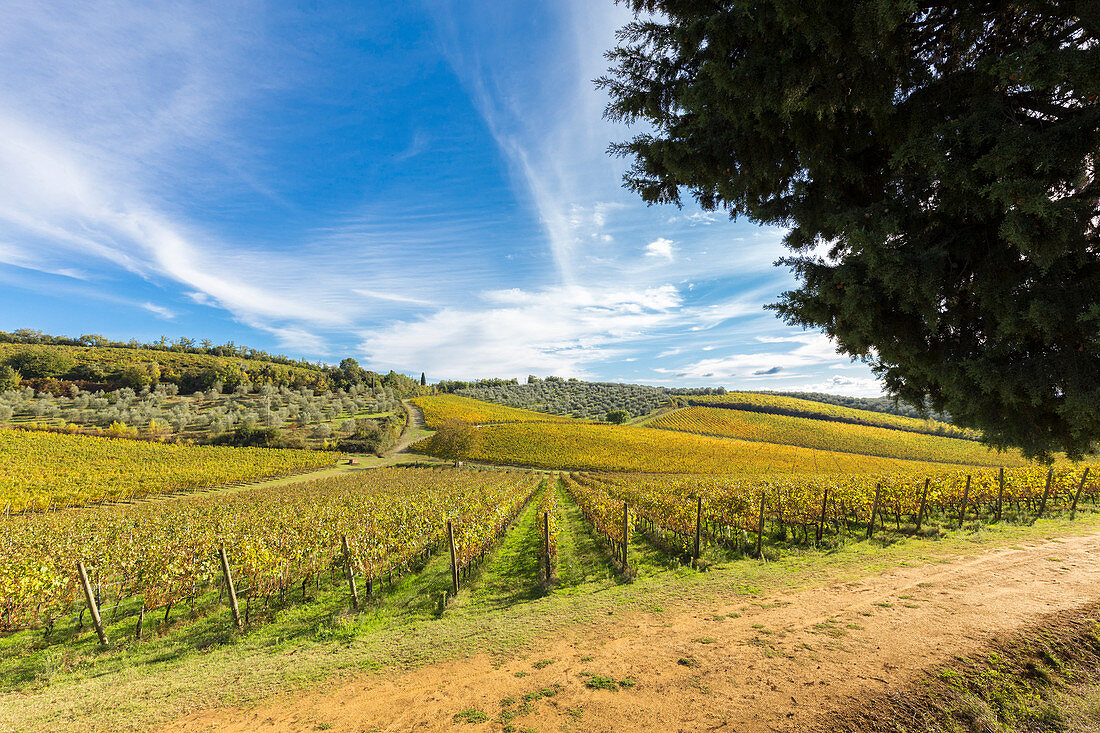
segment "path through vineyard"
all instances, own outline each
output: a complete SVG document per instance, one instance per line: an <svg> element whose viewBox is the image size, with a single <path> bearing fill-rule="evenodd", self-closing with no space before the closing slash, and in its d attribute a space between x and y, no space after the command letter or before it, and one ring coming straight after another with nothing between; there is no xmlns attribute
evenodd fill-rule
<svg viewBox="0 0 1100 733"><path fill-rule="evenodd" d="M934 665L976 651L993 638L1023 628L1045 614L1100 600L1100 534L1030 542L944 563L896 568L856 580L833 579L808 589L786 593L735 597L725 604L708 603L674 613L635 613L596 621L564 638L550 639L528 655L496 665L485 655L444 663L401 674L365 676L331 689L283 695L249 710L213 710L190 716L166 728L171 731L290 731L324 729L338 731L501 730L501 710L515 710L527 694L531 711L514 719L515 729L592 731L657 730L793 731L830 730L829 717L891 686L903 685ZM615 690L589 688L592 674L615 680L633 680L633 686ZM490 723L456 723L455 714L475 709L488 715Z"/></svg>
<svg viewBox="0 0 1100 733"><path fill-rule="evenodd" d="M409 415L410 419L398 441L385 453L388 457L404 451L413 443L428 435L422 411L410 401L406 400L403 404Z"/></svg>

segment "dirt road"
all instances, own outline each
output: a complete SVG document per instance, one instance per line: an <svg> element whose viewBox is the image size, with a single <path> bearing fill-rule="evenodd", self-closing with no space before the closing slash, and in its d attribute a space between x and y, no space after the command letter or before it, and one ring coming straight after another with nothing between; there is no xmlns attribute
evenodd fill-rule
<svg viewBox="0 0 1100 733"><path fill-rule="evenodd" d="M419 408L409 401L405 401L404 405L409 414L410 420L398 442L385 452L387 457L404 451L413 443L425 436L426 427L422 412Z"/></svg>
<svg viewBox="0 0 1100 733"><path fill-rule="evenodd" d="M813 729L826 717L890 686L905 684L929 667L975 651L993 638L1021 628L1042 615L1100 599L1100 534L1030 543L940 565L897 568L858 582L836 583L787 595L735 599L735 605L703 608L671 618L640 615L627 620L613 638L597 638L585 633L547 644L540 653L496 667L485 656L440 664L391 677L369 676L321 693L288 695L265 702L254 710L210 710L176 722L169 731L293 731L323 729L337 731L498 730L508 721L518 730L633 731L793 731Z"/></svg>

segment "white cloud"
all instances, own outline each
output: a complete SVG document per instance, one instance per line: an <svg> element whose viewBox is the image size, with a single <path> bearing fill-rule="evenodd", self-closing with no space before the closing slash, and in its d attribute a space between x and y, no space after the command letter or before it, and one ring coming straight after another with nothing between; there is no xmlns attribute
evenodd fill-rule
<svg viewBox="0 0 1100 733"><path fill-rule="evenodd" d="M584 377L594 364L626 356L621 348L674 321L680 300L676 289L670 285L638 291L591 289L565 285L534 291L515 289L492 291L481 294L486 308L445 308L415 321L397 323L389 327L364 334L363 349L370 364L427 371L435 378L467 377L474 375L521 377L531 373Z"/></svg>
<svg viewBox="0 0 1100 733"><path fill-rule="evenodd" d="M661 237L646 245L645 251L647 257L657 257L666 259L671 262L674 258L674 241Z"/></svg>
<svg viewBox="0 0 1100 733"><path fill-rule="evenodd" d="M141 303L142 308L152 313L165 320L171 320L175 318L176 314L168 308L149 302Z"/></svg>
<svg viewBox="0 0 1100 733"><path fill-rule="evenodd" d="M403 294L386 292L375 290L369 290L360 288L356 288L351 291L366 298L393 302L424 306L429 306L433 305L432 301Z"/></svg>
<svg viewBox="0 0 1100 733"><path fill-rule="evenodd" d="M834 376L822 381L787 387L789 391L817 392L862 397L873 397L882 396L884 392L881 382L873 378L853 378L838 376Z"/></svg>
<svg viewBox="0 0 1100 733"><path fill-rule="evenodd" d="M785 351L772 351L736 354L717 358L703 359L679 368L663 368L656 370L690 380L723 380L742 379L766 375L770 376L793 369L827 366L845 358L837 353L835 346L829 338L823 334L808 333L779 337L758 337L758 341L769 343L791 343L800 345Z"/></svg>

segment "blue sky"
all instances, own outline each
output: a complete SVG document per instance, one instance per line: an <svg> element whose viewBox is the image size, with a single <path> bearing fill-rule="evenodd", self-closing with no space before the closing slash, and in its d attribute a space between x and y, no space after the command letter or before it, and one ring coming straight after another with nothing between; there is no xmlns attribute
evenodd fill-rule
<svg viewBox="0 0 1100 733"><path fill-rule="evenodd" d="M836 354L827 338L785 326L763 307L794 283L784 268L775 268L781 232L689 208L647 207L620 186L625 162L607 157L606 145L631 133L602 119L604 100L590 82L606 67L602 54L628 15L609 0L443 0L301 4L237 2L4 2L0 54L0 327L151 340L162 335L229 340L313 360L333 361L350 354L372 369L425 372L433 379L544 374L649 383L879 394L868 368Z"/></svg>

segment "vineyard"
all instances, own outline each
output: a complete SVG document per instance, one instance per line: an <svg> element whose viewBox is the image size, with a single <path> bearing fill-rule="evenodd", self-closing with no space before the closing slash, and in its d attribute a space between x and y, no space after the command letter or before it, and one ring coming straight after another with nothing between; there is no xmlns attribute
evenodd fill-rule
<svg viewBox="0 0 1100 733"><path fill-rule="evenodd" d="M554 469L639 471L661 473L733 474L804 473L864 473L914 470L921 467L920 463L908 460L815 449L791 445L714 437L646 427L600 425L570 421L558 423L521 423L490 425L479 428L464 441L462 457L469 460ZM416 451L454 458L446 434L438 433L415 444ZM928 463L926 471L942 470L946 463Z"/></svg>
<svg viewBox="0 0 1100 733"><path fill-rule="evenodd" d="M230 601L236 627L256 622L273 608L307 598L313 588L346 582L352 606L360 606L359 588L369 598L384 582L418 569L434 552L450 553L453 593L466 584L476 563L491 551L534 495L539 537L539 583L545 590L554 583L562 508L557 491L535 472L431 468L394 468L364 471L279 487L134 505L116 505L2 517L4 545L0 546L0 630L50 629L69 616L80 633L86 609L94 609L90 619L105 640L100 614L110 613L110 622L136 615L138 637L146 612L186 607L191 617ZM637 532L665 552L699 561L708 546L757 557L777 539L810 546L872 536L884 528L917 535L930 524L959 528L981 522L1030 521L1053 512L1069 512L1071 518L1100 497L1100 482L1091 467L1045 469L1033 467L993 471L951 471L861 475L717 476L574 472L559 480L591 531L604 539L610 561L623 576L631 575L631 537Z"/></svg>
<svg viewBox="0 0 1100 733"><path fill-rule="evenodd" d="M226 483L248 481L319 468L334 463L334 454L316 451L173 445L150 442L0 429L0 500L6 507L6 513L135 498L150 495L197 489Z"/></svg>
<svg viewBox="0 0 1100 733"><path fill-rule="evenodd" d="M545 597L548 608L571 609L612 588L632 587L647 609L676 596L684 578L736 585L784 556L825 563L835 553L877 557L914 538L971 538L996 524L1007 534L1048 530L1027 527L1043 517L1097 516L1100 489L1096 467L1057 462L1051 468L989 453L980 443L913 431L733 409L689 407L659 415L647 424L617 426L544 415L443 394L415 400L437 431L413 450L500 466L353 468L266 486L166 496L161 501L128 501L136 497L243 481L331 464L335 456L326 452L183 445L27 431L0 431L0 474L9 508L0 520L0 640L0 679L38 680L63 658L76 674L99 661L123 670L132 654L158 659L165 648L202 655L288 644L293 651L330 640L346 650L360 633L418 656L421 637L468 617L476 629L491 627Z"/></svg>
<svg viewBox="0 0 1100 733"><path fill-rule="evenodd" d="M538 423L571 421L569 418L494 404L456 395L440 395L414 398L411 402L422 410L427 427L435 429L451 422L461 422L475 424L510 423Z"/></svg>
<svg viewBox="0 0 1100 733"><path fill-rule="evenodd" d="M946 436L976 440L980 437L977 433L946 423L857 409L815 401L773 394L746 392L730 392L723 395L683 397L680 401L692 406L712 407L816 419L887 428L895 430Z"/></svg>
<svg viewBox="0 0 1100 733"><path fill-rule="evenodd" d="M37 625L50 629L64 616L75 616L82 627L85 607L93 604L81 595L82 581L74 563L81 560L99 613L144 615L148 611L186 606L193 612L209 601L208 594L229 595L245 605L237 624L251 623L258 600L267 608L294 595L305 596L324 576L345 577L358 604L355 578L362 578L368 596L381 578L406 572L427 555L450 544L458 586L474 562L488 551L540 485L541 475L523 472L380 469L283 487L242 491L229 495L132 506L115 506L5 517L1 520L6 541L0 548L0 626L9 631Z"/></svg>
<svg viewBox="0 0 1100 733"><path fill-rule="evenodd" d="M799 446L808 448L913 460L991 466L1024 464L1023 458L1011 453L997 453L974 441L865 425L760 412L702 407L689 407L659 416L647 423L648 427L739 439Z"/></svg>
<svg viewBox="0 0 1100 733"><path fill-rule="evenodd" d="M932 474L918 472L878 476L753 478L577 473L565 477L565 486L596 531L605 537L617 560L625 570L629 565L624 551L633 528L640 523L655 541L670 549L700 557L700 543L709 541L745 553L760 555L766 537L786 538L789 530L794 541L806 545L818 545L829 535L872 538L876 529L891 524L895 531L918 534L930 520L958 528L983 521L1033 521L1049 512L1068 511L1072 520L1086 502L1095 506L1100 496L1100 477L1091 466L1058 469L1026 468L975 472L957 471Z"/></svg>

